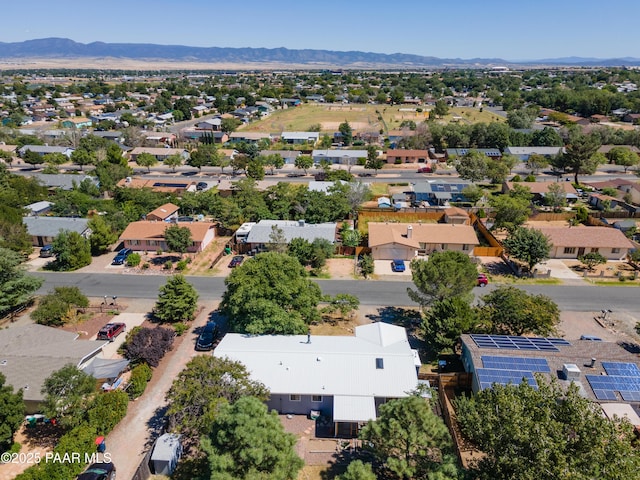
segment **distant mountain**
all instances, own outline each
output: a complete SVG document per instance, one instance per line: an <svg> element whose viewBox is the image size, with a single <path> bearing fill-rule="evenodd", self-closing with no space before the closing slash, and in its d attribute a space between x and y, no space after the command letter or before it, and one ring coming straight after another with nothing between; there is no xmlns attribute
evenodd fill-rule
<svg viewBox="0 0 640 480"><path fill-rule="evenodd" d="M450 59L399 53L389 54L355 51L339 51L304 49L269 48L241 48L195 47L176 45L169 45L96 42L85 44L64 38L45 38L11 43L0 42L0 59L16 59L39 58L62 59L102 58L106 57L117 59L154 60L214 63L224 63L289 64L315 66L326 65L341 67L358 66L419 67L522 65L600 65L604 66L617 65L640 65L640 59L631 58L611 59L598 59L573 57L532 61L508 61L497 58Z"/></svg>

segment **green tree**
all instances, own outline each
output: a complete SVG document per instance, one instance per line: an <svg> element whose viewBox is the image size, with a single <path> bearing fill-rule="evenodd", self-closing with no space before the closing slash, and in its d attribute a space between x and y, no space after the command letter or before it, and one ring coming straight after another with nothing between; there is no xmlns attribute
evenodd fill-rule
<svg viewBox="0 0 640 480"><path fill-rule="evenodd" d="M365 165L365 169L372 169L376 172L381 169L382 169L385 163L382 159L378 157L378 152L376 147L370 144L367 148L367 159Z"/></svg>
<svg viewBox="0 0 640 480"><path fill-rule="evenodd" d="M272 176L274 173L274 169L281 169L285 163L283 157L279 154L271 154L267 155L264 155L260 157L264 166L269 169Z"/></svg>
<svg viewBox="0 0 640 480"><path fill-rule="evenodd" d="M170 167L174 173L176 171L176 167L182 166L183 162L183 157L179 154L173 154L166 158L163 162L164 165Z"/></svg>
<svg viewBox="0 0 640 480"><path fill-rule="evenodd" d="M424 315L422 322L422 333L425 340L437 352L441 352L450 350L455 352L461 334L466 333L471 333L476 325L477 321L477 312L472 308L468 302L459 297L453 297L434 302L429 309Z"/></svg>
<svg viewBox="0 0 640 480"><path fill-rule="evenodd" d="M174 323L191 320L196 309L199 296L194 287L186 280L184 276L179 274L171 277L167 280L166 284L160 287L160 293L154 309L154 314L157 319L163 322Z"/></svg>
<svg viewBox="0 0 640 480"><path fill-rule="evenodd" d="M483 190L478 186L474 184L469 184L462 189L461 194L471 203L475 205L482 198L484 194Z"/></svg>
<svg viewBox="0 0 640 480"><path fill-rule="evenodd" d="M351 229L347 229L341 233L342 243L344 246L353 247L357 247L362 240L362 236L359 230Z"/></svg>
<svg viewBox="0 0 640 480"><path fill-rule="evenodd" d="M48 417L58 419L65 427L75 427L81 424L91 395L96 391L96 380L91 376L85 373L72 364L68 364L50 375L44 382L41 393L44 395L43 410Z"/></svg>
<svg viewBox="0 0 640 480"><path fill-rule="evenodd" d="M345 121L338 126L338 130L342 136L342 140L345 145L351 145L353 138L353 131L348 121Z"/></svg>
<svg viewBox="0 0 640 480"><path fill-rule="evenodd" d="M446 116L447 115L449 111L449 107L446 101L442 99L436 101L435 106L433 110L434 114L440 117Z"/></svg>
<svg viewBox="0 0 640 480"><path fill-rule="evenodd" d="M636 153L625 147L614 147L608 152L606 156L608 160L616 165L623 166L626 174L628 168L632 167L636 165L640 162L640 157Z"/></svg>
<svg viewBox="0 0 640 480"><path fill-rule="evenodd" d="M166 415L168 417L170 429L185 435L195 440L208 433L212 422L218 414L221 407L226 404L232 404L241 398L251 396L263 401L268 399L269 393L264 385L250 379L249 373L244 365L231 359L200 355L193 358L178 375L166 395L166 401L169 406Z"/></svg>
<svg viewBox="0 0 640 480"><path fill-rule="evenodd" d="M535 114L531 110L524 108L525 109L512 110L508 112L507 117L507 122L510 127L514 129L530 129L536 117Z"/></svg>
<svg viewBox="0 0 640 480"><path fill-rule="evenodd" d="M543 336L547 336L555 333L560 320L560 312L557 304L546 295L531 295L518 288L510 286L499 286L489 294L481 297L480 318L486 323L488 332L492 334L521 336L527 334L533 334Z"/></svg>
<svg viewBox="0 0 640 480"><path fill-rule="evenodd" d="M109 432L126 416L129 399L127 392L118 389L102 393L95 396L87 406L86 415L87 424L94 426L100 432Z"/></svg>
<svg viewBox="0 0 640 480"><path fill-rule="evenodd" d="M335 480L376 480L377 478L372 469L371 465L363 463L361 460L355 460L350 462L344 474L338 476Z"/></svg>
<svg viewBox="0 0 640 480"><path fill-rule="evenodd" d="M329 302L327 306L323 307L322 313L332 315L339 313L342 320L349 317L353 312L359 308L360 302L357 296L349 294L338 294L334 297L328 297L323 301Z"/></svg>
<svg viewBox="0 0 640 480"><path fill-rule="evenodd" d="M157 159L154 155L144 152L137 155L135 161L138 166L146 168L148 172L150 172L150 168L158 163Z"/></svg>
<svg viewBox="0 0 640 480"><path fill-rule="evenodd" d="M378 419L371 421L360 431L360 439L371 443L372 453L380 464L378 473L381 478L394 479L414 479L418 478L457 479L459 474L449 432L443 420L435 414L428 400L415 394L405 398L392 400L380 406Z"/></svg>
<svg viewBox="0 0 640 480"><path fill-rule="evenodd" d="M41 278L27 275L21 264L23 257L18 253L8 249L0 247L0 315L4 315L13 308L25 304L31 299L34 292L39 289L44 280Z"/></svg>
<svg viewBox="0 0 640 480"><path fill-rule="evenodd" d="M167 227L164 233L165 241L169 250L172 252L183 254L192 246L193 242L191 230L187 227L181 227L177 225L173 225L168 227Z"/></svg>
<svg viewBox="0 0 640 480"><path fill-rule="evenodd" d="M513 231L527 220L530 213L530 201L522 197L507 195L501 195L490 199L490 203L494 210L494 223L492 227L493 230L505 229L509 231Z"/></svg>
<svg viewBox="0 0 640 480"><path fill-rule="evenodd" d="M539 377L537 389L525 383L505 386L496 384L490 389L486 389L471 397L458 397L456 404L458 420L463 433L486 455L476 461L471 473L474 478L498 480L525 479L553 480L570 478L615 480L626 478L636 478L640 463L634 444L635 440L631 424L626 421L612 421L603 416L599 405L581 396L578 387L573 383L565 390L556 380L550 384Z"/></svg>
<svg viewBox="0 0 640 480"><path fill-rule="evenodd" d="M80 166L82 172L84 166L93 165L97 163L95 152L84 149L75 149L71 155L70 159L73 164Z"/></svg>
<svg viewBox="0 0 640 480"><path fill-rule="evenodd" d="M586 266L589 271L592 271L596 265L605 264L607 263L607 259L603 255L598 252L591 252L584 255L578 257L579 261Z"/></svg>
<svg viewBox="0 0 640 480"><path fill-rule="evenodd" d="M77 232L62 230L54 239L52 243L52 250L57 259L51 265L52 269L58 271L72 271L91 264L91 249L89 241Z"/></svg>
<svg viewBox="0 0 640 480"><path fill-rule="evenodd" d="M492 184L502 184L506 179L509 172L509 167L504 163L500 160L492 159L488 159L486 163L486 175L489 179Z"/></svg>
<svg viewBox="0 0 640 480"><path fill-rule="evenodd" d="M294 164L296 168L304 170L305 175L307 174L307 170L311 168L313 165L313 159L311 156L305 155L300 155L295 159Z"/></svg>
<svg viewBox="0 0 640 480"><path fill-rule="evenodd" d="M532 272L535 265L544 260L548 259L552 246L548 237L539 230L518 226L502 243L510 256L527 264L529 271Z"/></svg>
<svg viewBox="0 0 640 480"><path fill-rule="evenodd" d="M255 180L263 180L265 176L264 164L263 163L259 156L258 158L253 159L249 160L246 171L246 175L251 178Z"/></svg>
<svg viewBox="0 0 640 480"><path fill-rule="evenodd" d="M564 156L565 168L574 175L574 183L579 184L578 174L590 174L594 173L600 160L596 160L595 154L600 146L600 142L596 136L572 132L569 137L569 142L565 148L566 152Z"/></svg>
<svg viewBox="0 0 640 480"><path fill-rule="evenodd" d="M26 150L23 156L23 159L25 163L32 165L35 170L36 166L45 163L44 157L38 153L34 152L31 150Z"/></svg>
<svg viewBox="0 0 640 480"><path fill-rule="evenodd" d="M470 294L477 281L477 268L471 261L468 255L458 251L433 252L427 261L415 259L411 261L412 279L416 289L407 288L409 297L424 308L435 301L443 300L447 298L458 297L466 299Z"/></svg>
<svg viewBox="0 0 640 480"><path fill-rule="evenodd" d="M89 299L75 286L58 286L52 291L39 299L37 308L31 314L31 318L40 324L52 326L57 326L64 325L78 308L85 308L89 306Z"/></svg>
<svg viewBox="0 0 640 480"><path fill-rule="evenodd" d="M112 229L110 225L108 225L102 216L96 215L87 223L92 232L89 238L90 247L92 255L97 256L107 252L112 244L115 243L118 237Z"/></svg>
<svg viewBox="0 0 640 480"><path fill-rule="evenodd" d="M221 129L224 133L229 134L235 131L242 123L240 120L233 118L223 118L221 121Z"/></svg>
<svg viewBox="0 0 640 480"><path fill-rule="evenodd" d="M5 385L6 381L6 377L0 372L0 454L8 451L12 445L15 432L19 430L24 420L25 406L23 399L22 389L14 393L12 385Z"/></svg>
<svg viewBox="0 0 640 480"><path fill-rule="evenodd" d="M319 319L317 306L321 298L321 292L319 286L307 278L306 272L297 260L289 255L267 252L258 255L249 262L245 262L234 270L225 280L226 289L221 304L221 310L228 318L231 331L242 333L265 334L299 334L306 333L308 324Z"/></svg>
<svg viewBox="0 0 640 480"><path fill-rule="evenodd" d="M566 206L566 193L560 182L556 182L549 185L548 190L544 198L546 204L552 207L555 212L559 211Z"/></svg>
<svg viewBox="0 0 640 480"><path fill-rule="evenodd" d="M374 273L374 263L373 258L370 254L366 254L361 257L359 263L360 273L366 278L367 278Z"/></svg>
<svg viewBox="0 0 640 480"><path fill-rule="evenodd" d="M190 166L201 170L203 166L215 166L219 164L220 158L220 154L214 145L202 144L195 150L191 151L190 156L186 163Z"/></svg>
<svg viewBox="0 0 640 480"><path fill-rule="evenodd" d="M533 174L537 174L540 170L548 166L550 162L549 162L548 158L542 155L538 154L531 154L527 160L526 164Z"/></svg>
<svg viewBox="0 0 640 480"><path fill-rule="evenodd" d="M243 397L232 404L222 405L211 425L211 433L202 440L202 449L208 457L211 474L211 478L226 479L268 480L292 480L296 478L304 462L295 453L296 436L286 433L275 411L269 412L261 400L253 397Z"/></svg>
<svg viewBox="0 0 640 480"><path fill-rule="evenodd" d="M456 169L461 179L468 180L472 182L480 182L487 177L487 156L476 150L470 150L458 160L456 164Z"/></svg>

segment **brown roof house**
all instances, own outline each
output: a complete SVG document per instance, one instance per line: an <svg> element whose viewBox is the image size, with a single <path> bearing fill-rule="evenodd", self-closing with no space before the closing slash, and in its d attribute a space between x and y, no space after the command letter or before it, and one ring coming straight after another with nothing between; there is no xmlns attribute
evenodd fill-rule
<svg viewBox="0 0 640 480"><path fill-rule="evenodd" d="M181 195L187 191L196 192L196 182L189 180L172 179L162 180L157 180L135 177L127 177L118 181L117 186L121 188L148 188L154 191L164 193L171 193L177 195Z"/></svg>
<svg viewBox="0 0 640 480"><path fill-rule="evenodd" d="M624 260L629 252L634 246L619 229L607 227L534 227L548 237L552 246L549 258L566 259L574 259L585 254L595 252L599 253L609 260Z"/></svg>
<svg viewBox="0 0 640 480"><path fill-rule="evenodd" d="M187 227L191 231L192 237L192 244L186 251L190 253L197 253L203 251L213 240L215 236L215 224L208 222L181 222L173 223L153 221L138 221L130 223L120 237L120 241L124 243L124 248L129 248L135 251L155 251L159 249L165 251L169 250L164 237L165 230L171 226Z"/></svg>
<svg viewBox="0 0 640 480"><path fill-rule="evenodd" d="M384 223L370 222L368 226L369 234L369 246L372 251L372 255L375 260L391 260L395 259L410 260L419 255L429 254L438 251L454 250L469 254L473 253L473 248L480 243L473 227L468 225L454 224L418 224L396 223Z"/></svg>
<svg viewBox="0 0 640 480"><path fill-rule="evenodd" d="M146 216L146 220L151 221L170 221L175 218L177 219L178 215L179 207L171 203L166 204L162 205L151 212Z"/></svg>
<svg viewBox="0 0 640 480"><path fill-rule="evenodd" d="M425 163L430 161L429 152L428 150L399 149L389 149L387 152L387 163L390 164L419 163Z"/></svg>

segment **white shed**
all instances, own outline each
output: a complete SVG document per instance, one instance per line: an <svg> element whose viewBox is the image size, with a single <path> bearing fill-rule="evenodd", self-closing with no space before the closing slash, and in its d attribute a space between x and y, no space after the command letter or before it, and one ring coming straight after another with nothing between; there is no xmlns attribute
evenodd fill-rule
<svg viewBox="0 0 640 480"><path fill-rule="evenodd" d="M162 434L156 441L150 460L154 473L158 475L171 475L175 469L182 453L182 446L180 442L181 435L175 434Z"/></svg>

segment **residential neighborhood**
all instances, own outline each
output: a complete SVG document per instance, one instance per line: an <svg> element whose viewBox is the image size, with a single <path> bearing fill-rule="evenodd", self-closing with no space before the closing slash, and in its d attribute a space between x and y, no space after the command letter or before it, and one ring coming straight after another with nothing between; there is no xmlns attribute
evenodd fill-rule
<svg viewBox="0 0 640 480"><path fill-rule="evenodd" d="M514 432L555 445L575 478L635 478L593 473L607 470L593 443L625 473L640 466L636 436L640 430L640 311L637 300L640 266L640 137L637 69L606 67L583 69L516 68L506 71L483 68L393 71L315 69L187 72L1 72L0 98L0 258L4 269L0 284L0 404L0 454L43 456L71 449L97 455L97 464L117 466L118 478L281 478L285 479L398 478L530 478L530 467L506 467L500 451L512 444L527 465L544 464L544 451L532 442L528 451ZM84 478L94 463L17 465L1 459L0 479ZM235 442L271 458L283 474L236 466ZM395 447L409 437L406 458ZM586 438L579 446L560 431ZM218 444L244 430L249 437ZM343 476L362 466L366 476ZM561 467L545 464L553 479Z"/></svg>

